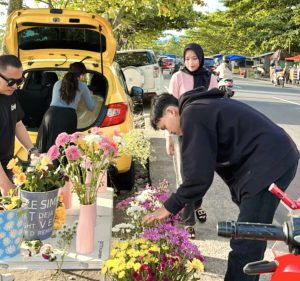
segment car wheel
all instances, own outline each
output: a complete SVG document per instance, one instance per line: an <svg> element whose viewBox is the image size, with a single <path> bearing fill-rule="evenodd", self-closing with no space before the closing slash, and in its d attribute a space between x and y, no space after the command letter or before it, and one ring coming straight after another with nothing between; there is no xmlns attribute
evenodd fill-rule
<svg viewBox="0 0 300 281"><path fill-rule="evenodd" d="M110 177L111 185L116 188L117 191L125 190L130 191L133 189L135 182L135 167L134 160L133 162L132 160L130 169L127 172L123 173L115 174L111 174Z"/></svg>

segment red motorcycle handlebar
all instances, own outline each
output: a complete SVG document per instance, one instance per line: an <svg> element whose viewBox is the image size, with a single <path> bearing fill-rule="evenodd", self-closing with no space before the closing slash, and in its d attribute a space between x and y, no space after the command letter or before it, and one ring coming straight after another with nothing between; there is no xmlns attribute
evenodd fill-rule
<svg viewBox="0 0 300 281"><path fill-rule="evenodd" d="M288 195L283 191L275 184L274 183L269 187L269 191L273 194L278 198L290 208L294 210L300 209L300 201L294 200L288 197Z"/></svg>

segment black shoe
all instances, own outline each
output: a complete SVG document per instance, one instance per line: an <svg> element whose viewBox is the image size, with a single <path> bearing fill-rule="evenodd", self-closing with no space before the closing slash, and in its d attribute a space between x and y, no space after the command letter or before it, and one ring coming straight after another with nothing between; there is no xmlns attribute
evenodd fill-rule
<svg viewBox="0 0 300 281"><path fill-rule="evenodd" d="M207 214L206 213L202 208L197 208L195 211L196 216L200 223L202 223L206 222L207 218Z"/></svg>
<svg viewBox="0 0 300 281"><path fill-rule="evenodd" d="M188 238L194 240L195 238L195 231L193 226L184 226L184 228L188 233Z"/></svg>

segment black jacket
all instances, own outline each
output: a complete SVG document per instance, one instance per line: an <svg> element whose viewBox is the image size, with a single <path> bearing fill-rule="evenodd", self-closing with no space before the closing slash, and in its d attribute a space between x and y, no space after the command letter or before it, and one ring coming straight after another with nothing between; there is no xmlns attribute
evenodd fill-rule
<svg viewBox="0 0 300 281"><path fill-rule="evenodd" d="M186 203L199 200L204 196L213 181L214 171L216 171L230 188L232 199L238 204L244 198L253 196L268 186L283 175L289 168L297 162L299 155L296 145L283 129L278 126L265 116L251 107L241 102L223 97L223 93L217 89L204 92L199 88L188 92L181 96L179 102L180 118L182 133L182 148L183 182L178 189L164 204L167 210L174 214L178 213Z"/></svg>

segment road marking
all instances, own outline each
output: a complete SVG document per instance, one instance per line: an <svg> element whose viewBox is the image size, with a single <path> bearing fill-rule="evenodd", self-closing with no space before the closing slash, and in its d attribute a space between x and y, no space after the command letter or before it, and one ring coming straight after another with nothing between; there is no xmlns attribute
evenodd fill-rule
<svg viewBox="0 0 300 281"><path fill-rule="evenodd" d="M298 105L300 106L300 103L298 103L290 101L276 97L271 97L275 99L276 99L289 103L293 104Z"/></svg>

